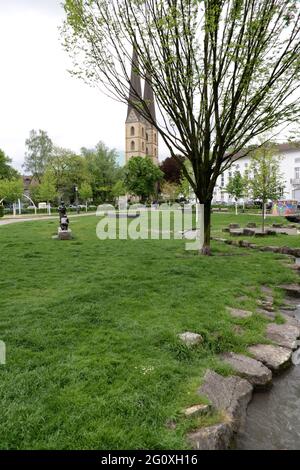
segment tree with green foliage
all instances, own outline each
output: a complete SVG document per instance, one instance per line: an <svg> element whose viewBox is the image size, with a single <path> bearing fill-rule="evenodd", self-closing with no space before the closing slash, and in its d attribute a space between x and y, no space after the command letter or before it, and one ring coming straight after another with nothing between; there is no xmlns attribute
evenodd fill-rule
<svg viewBox="0 0 300 470"><path fill-rule="evenodd" d="M80 199L84 201L86 206L86 213L88 210L88 202L91 198L92 200L93 193L92 189L91 184L87 182L83 182L80 187L79 190L79 195Z"/></svg>
<svg viewBox="0 0 300 470"><path fill-rule="evenodd" d="M40 183L44 173L53 149L53 144L51 140L45 131L41 130L37 131L31 129L29 138L25 141L26 149L24 168L30 174Z"/></svg>
<svg viewBox="0 0 300 470"><path fill-rule="evenodd" d="M114 185L112 189L112 195L115 197L113 198L117 198L121 196L125 196L127 191L123 180L118 180Z"/></svg>
<svg viewBox="0 0 300 470"><path fill-rule="evenodd" d="M99 142L94 149L81 148L81 153L85 162L87 171L90 176L90 182L93 192L93 198L96 203L100 203L112 201L114 197L112 193L112 189L115 183L122 178L122 170L117 163L117 153L115 149L109 149L103 142Z"/></svg>
<svg viewBox="0 0 300 470"><path fill-rule="evenodd" d="M169 202L174 203L176 200L181 191L181 186L173 182L164 181L161 186L161 193L165 200Z"/></svg>
<svg viewBox="0 0 300 470"><path fill-rule="evenodd" d="M264 232L265 226L265 211L266 203L270 200L274 201L283 196L285 184L283 176L280 171L280 157L275 155L276 147L271 144L266 144L255 152L252 157L249 169L246 175L246 183L248 187L248 190L253 199L257 199L261 201L262 205L262 229Z"/></svg>
<svg viewBox="0 0 300 470"><path fill-rule="evenodd" d="M229 181L226 187L226 190L229 195L235 199L236 215L238 214L238 200L243 197L244 197L245 191L245 180L242 176L240 172L241 171L235 170L234 175L230 177Z"/></svg>
<svg viewBox="0 0 300 470"><path fill-rule="evenodd" d="M155 127L174 158L179 154L191 161L194 177L185 173L200 203L204 221L204 239L201 253L210 255L211 231L211 207L215 185L219 176L230 167L232 160L249 154L252 147L258 147L258 137L273 129L276 134L290 123L297 124L300 116L300 94L298 93L300 72L300 6L298 0L202 0L146 0L142 1L122 0L64 0L66 18L62 31L66 49L74 61L74 74L93 85L101 86L109 95L128 105L128 91L130 87L130 69L133 48L138 59L134 61L135 70L153 89L160 112L161 119L156 122L151 111L151 104L136 91L132 93L129 102L131 107Z"/></svg>
<svg viewBox="0 0 300 470"><path fill-rule="evenodd" d="M62 199L66 201L74 198L74 186L80 187L85 182L89 182L90 179L86 163L82 156L76 155L72 150L66 149L60 147L54 146L46 167L46 172L52 175L57 191Z"/></svg>
<svg viewBox="0 0 300 470"><path fill-rule="evenodd" d="M19 175L17 171L11 166L11 159L6 155L2 149L0 149L0 180L3 179L14 179L18 177Z"/></svg>
<svg viewBox="0 0 300 470"><path fill-rule="evenodd" d="M157 193L157 185L159 181L163 178L163 174L161 170L152 162L151 158L147 157L141 157L137 156L139 157L134 157L129 160L125 167L125 178L124 182L127 189L130 194L135 195L141 198L141 202L145 204L146 200Z"/></svg>
<svg viewBox="0 0 300 470"><path fill-rule="evenodd" d="M51 213L50 207L50 203L55 201L58 197L58 193L56 188L55 179L54 179L52 174L46 172L43 177L40 185L39 185L37 194L38 196L39 202L47 202L49 214Z"/></svg>
<svg viewBox="0 0 300 470"><path fill-rule="evenodd" d="M13 179L4 179L0 180L0 205L5 200L6 202L13 203L13 206L14 216L16 212L15 209L15 204L18 199L21 199L23 194L24 189L23 180L20 178L15 178Z"/></svg>

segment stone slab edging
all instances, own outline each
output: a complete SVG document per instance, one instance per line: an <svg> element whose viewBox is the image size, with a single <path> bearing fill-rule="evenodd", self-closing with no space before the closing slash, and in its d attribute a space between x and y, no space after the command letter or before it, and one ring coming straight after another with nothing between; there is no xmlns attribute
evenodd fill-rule
<svg viewBox="0 0 300 470"><path fill-rule="evenodd" d="M255 249L259 251L278 253L293 256L300 259L300 248L293 248L285 246L281 247L277 246L269 246L267 245L263 246L252 243L246 240L237 240L227 239L219 237L210 237L214 241L221 242L227 244L243 248Z"/></svg>
<svg viewBox="0 0 300 470"><path fill-rule="evenodd" d="M200 450L226 450L232 446L237 432L245 420L247 407L256 389L267 389L272 383L272 373L277 374L291 365L293 351L299 346L300 328L300 322L295 318L282 313L287 323L283 324L269 323L266 328L266 337L274 344L258 344L248 347L248 351L251 357L231 352L222 354L219 358L231 367L237 375L232 375L224 377L208 369L204 377L203 383L197 392L210 400L211 408L223 414L224 418L223 422L210 426L203 427L189 433L187 439L193 449ZM288 294L300 298L300 286L296 284L279 286ZM267 297L271 304L271 291L267 286L261 289Z"/></svg>

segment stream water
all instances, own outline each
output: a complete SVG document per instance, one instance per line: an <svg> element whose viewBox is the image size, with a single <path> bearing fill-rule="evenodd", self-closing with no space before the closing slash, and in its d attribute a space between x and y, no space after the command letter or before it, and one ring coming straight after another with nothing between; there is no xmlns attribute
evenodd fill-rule
<svg viewBox="0 0 300 470"><path fill-rule="evenodd" d="M293 450L300 449L300 364L289 369L284 373L273 379L273 386L269 391L254 393L252 401L248 406L246 421L238 434L236 442L236 448L242 450ZM297 309L292 314L300 320L300 305L297 305Z"/></svg>

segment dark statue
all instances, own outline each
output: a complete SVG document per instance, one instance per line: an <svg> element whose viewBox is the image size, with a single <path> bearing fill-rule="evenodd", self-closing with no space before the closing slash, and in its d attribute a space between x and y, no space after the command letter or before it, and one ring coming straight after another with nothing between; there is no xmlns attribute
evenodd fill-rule
<svg viewBox="0 0 300 470"><path fill-rule="evenodd" d="M58 209L59 214L60 218L60 227L62 231L67 231L69 226L69 221L66 209L65 204L62 200L61 204Z"/></svg>

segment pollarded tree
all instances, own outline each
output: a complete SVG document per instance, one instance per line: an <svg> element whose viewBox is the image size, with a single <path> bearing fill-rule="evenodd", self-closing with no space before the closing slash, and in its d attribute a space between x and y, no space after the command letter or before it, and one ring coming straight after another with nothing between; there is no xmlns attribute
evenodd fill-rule
<svg viewBox="0 0 300 470"><path fill-rule="evenodd" d="M250 150L250 145L259 146L258 137L275 128L277 133L290 122L297 122L300 114L300 95L295 92L299 85L300 61L300 6L298 0L87 0L65 0L66 20L63 29L66 48L74 59L74 72L91 84L103 86L111 96L127 104L130 79L131 48L136 52L133 64L136 72L152 86L161 115L160 121L155 123L151 111L151 103L147 102L133 89L130 95L130 105L148 121L155 126L174 157L179 153L190 160L193 168L194 179L187 175L204 212L205 237L202 253L210 254L210 235L211 205L214 189L218 176L231 165L233 157L246 148L244 155Z"/></svg>
<svg viewBox="0 0 300 470"><path fill-rule="evenodd" d="M157 183L163 178L163 174L159 168L152 162L151 158L147 157L132 157L128 162L125 167L125 175L124 182L127 189L130 194L135 195L140 197L143 204L149 197L154 195L157 191Z"/></svg>
<svg viewBox="0 0 300 470"><path fill-rule="evenodd" d="M230 178L226 188L227 193L231 196L234 197L236 205L236 215L237 213L237 207L238 200L244 196L245 192L245 179L244 179L239 171L235 171L234 175Z"/></svg>
<svg viewBox="0 0 300 470"><path fill-rule="evenodd" d="M273 201L276 200L282 196L284 191L285 183L283 176L280 171L280 157L276 155L276 148L270 144L266 144L256 151L252 157L248 172L246 178L247 178L246 183L248 187L248 190L253 199L257 199L261 201L262 205L262 231L264 231L265 221L265 210L266 204L269 199Z"/></svg>

